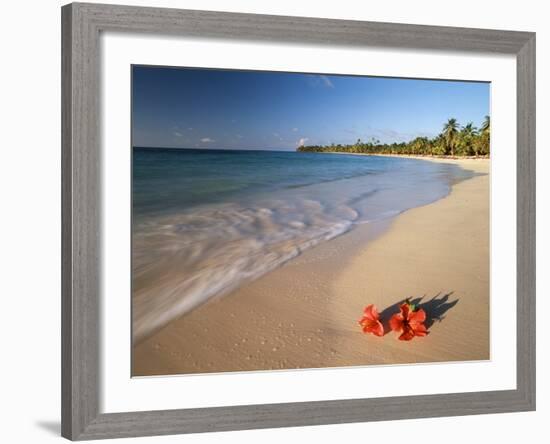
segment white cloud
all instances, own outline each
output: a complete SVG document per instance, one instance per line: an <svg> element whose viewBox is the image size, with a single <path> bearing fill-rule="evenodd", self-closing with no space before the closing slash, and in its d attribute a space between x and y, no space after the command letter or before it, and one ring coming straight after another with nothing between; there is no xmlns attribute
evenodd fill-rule
<svg viewBox="0 0 550 444"><path fill-rule="evenodd" d="M179 137L183 137L183 134L179 133L181 132L175 131L173 133L174 136Z"/></svg>
<svg viewBox="0 0 550 444"><path fill-rule="evenodd" d="M296 127L292 128L293 133L294 132L297 132L299 130L297 129L299 128Z"/></svg>
<svg viewBox="0 0 550 444"><path fill-rule="evenodd" d="M311 87L317 88L321 87L322 88L335 88L335 87L331 80L328 76L324 75L317 75L311 74L306 77L308 82Z"/></svg>
<svg viewBox="0 0 550 444"><path fill-rule="evenodd" d="M321 80L325 86L330 88L334 88L334 86L330 79L326 76L325 75L321 75L319 76Z"/></svg>
<svg viewBox="0 0 550 444"><path fill-rule="evenodd" d="M200 142L205 143L211 143L216 141L208 137L204 137L206 138L202 138L201 137Z"/></svg>
<svg viewBox="0 0 550 444"><path fill-rule="evenodd" d="M297 146L304 146L305 144L309 139L307 138L300 138L298 142L297 141Z"/></svg>

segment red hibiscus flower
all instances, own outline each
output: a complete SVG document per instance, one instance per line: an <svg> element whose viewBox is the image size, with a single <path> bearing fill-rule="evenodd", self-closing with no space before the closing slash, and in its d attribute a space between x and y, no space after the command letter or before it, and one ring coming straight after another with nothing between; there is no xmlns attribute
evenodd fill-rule
<svg viewBox="0 0 550 444"><path fill-rule="evenodd" d="M400 306L400 313L394 314L390 320L389 323L391 329L396 332L400 332L399 340L410 341L416 336L421 337L426 336L428 332L424 323L426 319L426 312L422 309L415 310L415 307L407 301Z"/></svg>
<svg viewBox="0 0 550 444"><path fill-rule="evenodd" d="M372 304L364 308L364 317L358 322L361 326L364 333L371 333L375 335L380 337L384 335L384 329L382 324L379 319L379 315L377 310L375 306Z"/></svg>

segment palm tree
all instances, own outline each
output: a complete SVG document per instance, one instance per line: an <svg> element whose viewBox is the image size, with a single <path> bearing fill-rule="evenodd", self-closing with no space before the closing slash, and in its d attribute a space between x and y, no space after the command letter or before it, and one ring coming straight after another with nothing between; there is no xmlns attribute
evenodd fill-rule
<svg viewBox="0 0 550 444"><path fill-rule="evenodd" d="M481 127L481 131L484 135L485 134L490 132L490 116L485 116L485 117Z"/></svg>
<svg viewBox="0 0 550 444"><path fill-rule="evenodd" d="M484 122L481 127L481 131L478 143L480 153L483 154L488 155L490 150L490 116L485 116Z"/></svg>
<svg viewBox="0 0 550 444"><path fill-rule="evenodd" d="M465 155L469 155L473 154L477 155L477 150L474 141L477 135L477 129L471 121L467 125L463 126L459 134L458 140L458 144L460 154Z"/></svg>
<svg viewBox="0 0 550 444"><path fill-rule="evenodd" d="M360 153L401 154L423 154L460 156L479 155L486 156L490 155L490 117L486 116L479 131L471 121L461 127L455 118L450 118L443 126L442 132L432 138L424 137L417 137L407 142L399 142L383 143L379 140L372 137L366 142L359 139L354 143L344 145L340 144L301 146L297 148L298 151L315 152L324 152L328 151Z"/></svg>
<svg viewBox="0 0 550 444"><path fill-rule="evenodd" d="M464 136L471 137L476 135L478 130L477 129L474 125L473 122L470 122L462 128L462 132Z"/></svg>
<svg viewBox="0 0 550 444"><path fill-rule="evenodd" d="M451 156L454 156L455 141L458 133L458 121L454 118L450 118L444 126L443 129L443 133L447 147L451 150Z"/></svg>

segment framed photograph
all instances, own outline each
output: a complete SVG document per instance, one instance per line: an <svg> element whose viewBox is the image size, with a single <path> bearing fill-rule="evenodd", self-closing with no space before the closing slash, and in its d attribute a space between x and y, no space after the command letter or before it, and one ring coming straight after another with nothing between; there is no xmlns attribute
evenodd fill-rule
<svg viewBox="0 0 550 444"><path fill-rule="evenodd" d="M62 435L75 440L340 423L535 410L535 33L77 3L62 7L63 98L62 133L63 265L62 323Z"/></svg>

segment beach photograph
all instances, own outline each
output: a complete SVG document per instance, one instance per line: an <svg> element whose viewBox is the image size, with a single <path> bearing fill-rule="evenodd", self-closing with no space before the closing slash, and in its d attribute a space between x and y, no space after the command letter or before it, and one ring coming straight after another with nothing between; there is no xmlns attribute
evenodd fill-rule
<svg viewBox="0 0 550 444"><path fill-rule="evenodd" d="M132 65L132 197L131 255L132 377L151 376L477 361L490 359L490 82L448 80Z"/></svg>

